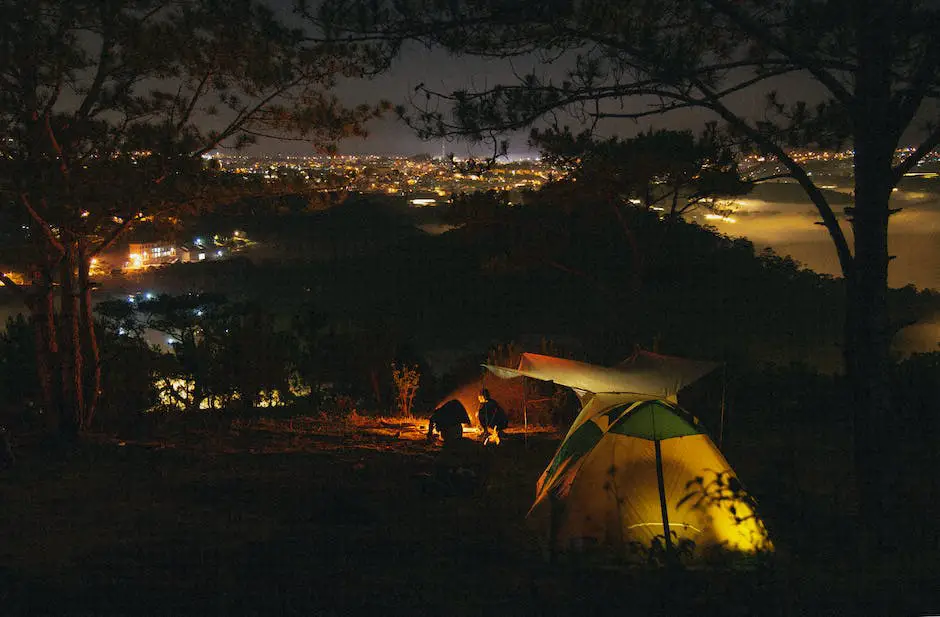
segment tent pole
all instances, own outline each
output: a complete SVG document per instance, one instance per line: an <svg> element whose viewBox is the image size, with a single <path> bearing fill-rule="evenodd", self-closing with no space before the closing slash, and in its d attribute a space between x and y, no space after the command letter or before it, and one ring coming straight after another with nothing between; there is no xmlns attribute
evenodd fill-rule
<svg viewBox="0 0 940 617"><path fill-rule="evenodd" d="M482 395L482 390L486 389L486 385L485 381L488 370L484 367L481 367L482 371L481 380L481 391L476 394ZM482 431L481 438L485 444L487 438L486 431L480 424L480 427ZM479 410L482 405L481 403L478 407L477 422L480 423Z"/></svg>
<svg viewBox="0 0 940 617"><path fill-rule="evenodd" d="M666 551L666 561L669 566L673 565L675 556L671 535L671 529L669 525L666 496L665 493L661 446L661 440L655 439L654 442L656 466L658 485Z"/></svg>
<svg viewBox="0 0 940 617"><path fill-rule="evenodd" d="M723 432L725 419L726 397L726 364L723 364L722 369L722 383L721 406L720 424L719 433L719 450L723 445Z"/></svg>
<svg viewBox="0 0 940 617"><path fill-rule="evenodd" d="M557 537L559 533L561 512L562 505L552 490L549 494L549 509L550 513L549 526L549 536L548 557L550 563L555 563L557 556Z"/></svg>

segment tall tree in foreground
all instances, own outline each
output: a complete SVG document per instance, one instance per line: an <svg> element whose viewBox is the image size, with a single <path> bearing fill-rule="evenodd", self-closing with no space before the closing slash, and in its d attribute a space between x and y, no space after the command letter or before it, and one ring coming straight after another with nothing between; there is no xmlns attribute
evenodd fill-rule
<svg viewBox="0 0 940 617"><path fill-rule="evenodd" d="M900 449L896 445L888 376L893 325L887 308L890 195L900 180L940 143L936 102L940 94L940 7L928 0L668 0L657 2L626 0L563 0L529 3L506 0L409 0L402 2L329 0L316 15L338 38L369 40L391 52L409 37L459 53L518 58L537 67L514 83L447 93L425 92L430 103L412 118L428 134L461 134L476 138L528 126L564 109L590 124L610 118L637 119L687 108L708 109L751 146L776 159L812 200L832 241L845 279L844 359L855 406L855 459L862 504L872 532L883 541L899 505L892 498L896 478L904 472ZM848 142L854 149L854 204L845 211L852 233L848 238L835 211L800 161L788 153L787 146L827 147ZM902 157L895 157L902 140L916 139L916 145ZM750 104L756 98L766 99L766 108L754 111ZM788 96L777 96L777 88L786 89Z"/></svg>
<svg viewBox="0 0 940 617"><path fill-rule="evenodd" d="M89 271L92 260L141 220L163 217L181 205L243 192L243 186L204 166L203 156L216 148L239 148L260 137L302 139L324 148L345 136L363 134L362 124L377 111L366 106L344 109L328 91L338 77L361 75L374 68L355 46L310 45L301 31L285 27L262 0L2 0L0 12L0 218L15 231L4 243L5 258L31 274L31 286L0 274L0 283L22 294L33 318L42 404L66 434L76 435L91 424L100 390L100 361L92 313Z"/></svg>

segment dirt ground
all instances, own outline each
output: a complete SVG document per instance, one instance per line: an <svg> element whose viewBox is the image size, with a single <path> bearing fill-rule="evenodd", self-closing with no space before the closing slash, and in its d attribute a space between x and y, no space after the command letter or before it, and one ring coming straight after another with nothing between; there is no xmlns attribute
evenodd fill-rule
<svg viewBox="0 0 940 617"><path fill-rule="evenodd" d="M580 615L719 614L742 615L836 614L926 614L926 594L909 594L930 582L883 572L860 577L845 563L801 562L787 556L764 570L668 573L662 570L595 569L571 563L548 564L524 518L538 477L559 442L553 432L513 433L497 448L471 447L463 454L480 481L457 489L432 482L441 449L421 440L421 426L409 423L327 425L316 419L237 421L229 426L171 431L136 439L99 436L78 451L51 457L37 446L20 444L16 466L0 473L0 615L327 615Z"/></svg>

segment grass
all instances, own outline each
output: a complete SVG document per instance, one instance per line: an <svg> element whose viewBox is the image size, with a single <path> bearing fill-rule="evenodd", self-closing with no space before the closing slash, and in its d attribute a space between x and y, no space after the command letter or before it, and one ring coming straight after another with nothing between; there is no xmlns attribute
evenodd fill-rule
<svg viewBox="0 0 940 617"><path fill-rule="evenodd" d="M0 615L398 615L751 614L868 613L868 607L900 609L877 614L927 612L930 594L898 596L931 580L907 559L897 559L894 566L909 570L904 582L900 570L861 568L849 558L807 562L793 557L765 571L668 573L643 570L614 571L546 564L524 520L538 476L557 444L558 435L543 431L527 437L514 433L498 448L470 450L472 460L486 480L474 494L446 496L427 493L427 478L439 460L439 447L425 443L420 419L371 420L361 417L338 421L315 418L238 420L230 425L179 430L171 425L136 441L100 435L69 455L51 457L36 446L21 444L17 466L0 474Z"/></svg>

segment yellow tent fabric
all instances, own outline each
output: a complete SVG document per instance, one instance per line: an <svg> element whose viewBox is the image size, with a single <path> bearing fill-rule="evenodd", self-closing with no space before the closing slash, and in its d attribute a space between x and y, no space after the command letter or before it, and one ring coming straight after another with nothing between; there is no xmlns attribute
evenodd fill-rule
<svg viewBox="0 0 940 617"><path fill-rule="evenodd" d="M611 368L525 353L519 369L492 371L499 376L530 376L580 389L582 409L537 485L536 498L529 515L556 551L600 551L626 561L645 560L666 542L655 452L657 441L661 449L663 489L673 547L696 563L713 557L773 550L772 543L749 498L726 459L694 418L676 406L675 399L679 388L713 369L715 365L650 354ZM633 410L655 406L685 428L672 438L653 438L624 434L621 424Z"/></svg>
<svg viewBox="0 0 940 617"><path fill-rule="evenodd" d="M657 479L653 441L607 432L576 467L564 471L544 487L530 514L557 551L601 549L624 560L645 561L647 553L664 534ZM662 440L663 474L669 524L674 544L687 549L694 562L727 552L748 553L771 550L772 546L763 524L739 490L732 490L737 480L730 466L706 434ZM562 507L551 513L553 501Z"/></svg>

